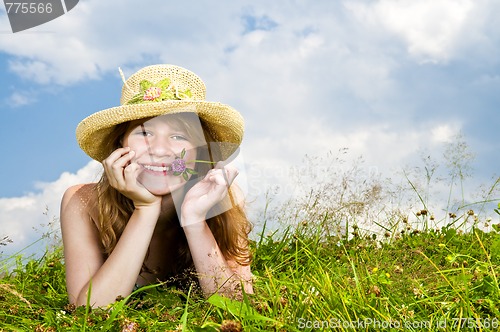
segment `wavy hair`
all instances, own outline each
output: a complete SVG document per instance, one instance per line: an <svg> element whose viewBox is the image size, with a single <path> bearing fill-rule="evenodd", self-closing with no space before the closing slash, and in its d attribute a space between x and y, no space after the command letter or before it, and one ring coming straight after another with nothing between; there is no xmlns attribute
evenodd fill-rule
<svg viewBox="0 0 500 332"><path fill-rule="evenodd" d="M219 204L224 212L206 220L224 257L229 260L233 260L241 265L249 265L251 261L251 254L249 248L248 235L251 230L251 226L241 206L233 204L233 194L230 189L228 198ZM134 210L133 202L110 185L104 171L102 176L96 187L97 191L98 224L99 234L105 255L109 255L114 249L124 229ZM202 133L198 128L200 127L194 121L200 122L194 113L181 113L174 115L168 115L170 123L176 126L181 126L197 140L204 140L203 145L198 147L197 159L208 160L220 160L220 149L217 148L217 144L210 144L206 142L214 142L213 138L205 128L202 121ZM177 259L179 266L172 267L171 272L178 273L192 266L192 261L187 241L176 216L171 221L171 226L177 233L172 240L177 242L175 247L178 248ZM130 123L124 123L116 126L108 137L106 149L107 155L118 148L122 147L122 141ZM198 173L192 177L203 177L211 168L209 164L196 163L195 169ZM143 265L143 270L152 271Z"/></svg>

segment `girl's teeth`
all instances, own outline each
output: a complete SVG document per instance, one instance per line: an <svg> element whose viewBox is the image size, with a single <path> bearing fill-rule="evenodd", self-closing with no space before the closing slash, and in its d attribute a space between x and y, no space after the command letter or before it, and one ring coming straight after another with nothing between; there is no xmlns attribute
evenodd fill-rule
<svg viewBox="0 0 500 332"><path fill-rule="evenodd" d="M144 165L144 169L145 168L152 171L160 172L164 172L169 171L169 167L167 166L158 166Z"/></svg>

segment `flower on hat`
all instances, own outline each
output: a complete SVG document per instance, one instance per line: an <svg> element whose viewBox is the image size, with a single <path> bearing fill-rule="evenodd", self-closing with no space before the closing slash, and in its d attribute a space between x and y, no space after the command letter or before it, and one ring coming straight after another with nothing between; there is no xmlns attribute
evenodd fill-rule
<svg viewBox="0 0 500 332"><path fill-rule="evenodd" d="M161 95L162 89L158 87L152 86L154 87L151 87L144 92L143 100L147 100L152 101L160 97L161 97Z"/></svg>
<svg viewBox="0 0 500 332"><path fill-rule="evenodd" d="M133 104L153 102L160 102L166 100L179 100L188 99L192 97L192 92L188 89L183 91L179 91L177 87L171 83L169 78L166 78L155 84L147 80L142 80L139 85L140 87L140 92L131 98L126 104Z"/></svg>

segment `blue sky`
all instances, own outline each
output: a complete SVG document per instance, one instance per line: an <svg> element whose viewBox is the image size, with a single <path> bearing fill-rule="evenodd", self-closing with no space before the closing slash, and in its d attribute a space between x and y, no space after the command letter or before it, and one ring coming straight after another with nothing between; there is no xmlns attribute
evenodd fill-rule
<svg viewBox="0 0 500 332"><path fill-rule="evenodd" d="M0 11L0 108L1 112L0 133L3 157L0 192L0 236L9 235L14 241L10 248L20 248L37 238L31 228L46 221L45 206L56 219L59 201L65 188L71 184L94 179L99 169L77 146L74 131L79 121L92 113L118 104L121 87L118 66L129 76L139 67L159 63L171 63L185 67L200 75L207 85L207 99L227 103L240 111L247 121L242 154L250 195L260 196L276 184L287 185L290 166L299 164L305 155L320 155L348 147L350 156L363 156L366 166L379 172L381 176L397 178L404 167L418 164L423 155L441 156L446 146L461 133L475 155L473 177L467 183L468 188L476 188L498 176L499 155L500 93L500 22L494 16L500 9L499 1L445 0L400 1L381 0L309 1L194 1L172 2L153 0L138 8L134 1L81 0L75 8L60 18L24 32L12 34L4 10Z"/></svg>

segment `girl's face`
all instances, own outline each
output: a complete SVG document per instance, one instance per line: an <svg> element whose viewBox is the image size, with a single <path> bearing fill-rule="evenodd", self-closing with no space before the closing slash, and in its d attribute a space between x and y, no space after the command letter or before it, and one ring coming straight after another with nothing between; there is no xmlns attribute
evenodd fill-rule
<svg viewBox="0 0 500 332"><path fill-rule="evenodd" d="M172 121L172 116L165 115L152 118L146 121L142 120L132 121L124 136L122 143L123 147L130 147L136 154L133 161L140 166L140 172L136 180L153 194L161 196L170 193L183 186L186 182L182 176L173 175L171 168L171 164L176 158L181 156L182 151L185 150L185 154L183 159L187 161L186 167L190 168L194 168L194 162L188 162L196 159L196 148L200 144L187 131L188 126L182 125L182 119L178 120Z"/></svg>

